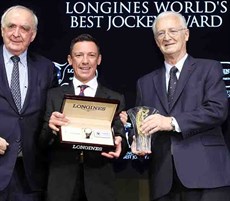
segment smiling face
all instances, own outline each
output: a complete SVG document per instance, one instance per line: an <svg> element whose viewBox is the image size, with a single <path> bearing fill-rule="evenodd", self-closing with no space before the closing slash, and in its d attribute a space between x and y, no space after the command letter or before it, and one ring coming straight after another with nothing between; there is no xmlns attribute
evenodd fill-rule
<svg viewBox="0 0 230 201"><path fill-rule="evenodd" d="M77 79L83 83L87 83L95 77L96 73L97 66L100 65L101 61L101 55L98 50L97 46L94 42L90 41L80 41L76 43L75 43L72 49L72 51L70 55L68 55L68 61L71 66L72 64L72 66L74 70L74 74Z"/></svg>
<svg viewBox="0 0 230 201"><path fill-rule="evenodd" d="M177 61L181 59L186 53L186 42L188 41L189 37L189 31L184 25L179 17L175 15L171 14L169 15L165 15L158 19L155 26L155 39L157 44L164 56L166 61L173 58L177 60Z"/></svg>
<svg viewBox="0 0 230 201"><path fill-rule="evenodd" d="M7 13L4 19L1 29L3 40L7 50L14 55L19 55L25 51L34 39L36 35L36 31L34 17L31 12L25 9L21 8L14 8Z"/></svg>

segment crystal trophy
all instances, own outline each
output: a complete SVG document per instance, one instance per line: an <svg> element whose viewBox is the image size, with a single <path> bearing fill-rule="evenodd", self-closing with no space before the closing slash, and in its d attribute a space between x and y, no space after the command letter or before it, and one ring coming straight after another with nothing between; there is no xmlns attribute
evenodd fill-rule
<svg viewBox="0 0 230 201"><path fill-rule="evenodd" d="M147 135L141 132L140 129L142 122L146 117L152 114L159 113L157 112L159 111L152 107L142 106L137 106L139 107L135 107L128 110L127 113L130 118L131 121L134 129L134 132L136 140L136 150L139 151L143 152L147 151L151 151L151 135Z"/></svg>

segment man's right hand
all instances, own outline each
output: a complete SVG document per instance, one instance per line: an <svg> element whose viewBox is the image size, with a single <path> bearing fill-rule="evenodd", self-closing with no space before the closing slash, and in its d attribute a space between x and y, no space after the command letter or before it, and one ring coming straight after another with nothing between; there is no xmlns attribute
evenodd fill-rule
<svg viewBox="0 0 230 201"><path fill-rule="evenodd" d="M6 148L10 145L9 144L5 139L0 137L0 155L4 155L6 150L8 149Z"/></svg>
<svg viewBox="0 0 230 201"><path fill-rule="evenodd" d="M128 118L127 112L125 111L121 111L119 115L120 119L124 126L127 122Z"/></svg>
<svg viewBox="0 0 230 201"><path fill-rule="evenodd" d="M49 120L49 127L54 131L58 132L60 127L64 125L67 125L69 121L65 116L65 115L59 112L53 112Z"/></svg>

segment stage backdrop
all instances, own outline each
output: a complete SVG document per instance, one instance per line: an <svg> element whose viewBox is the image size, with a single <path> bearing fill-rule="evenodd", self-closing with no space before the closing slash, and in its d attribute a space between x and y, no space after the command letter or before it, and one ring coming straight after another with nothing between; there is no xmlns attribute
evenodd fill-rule
<svg viewBox="0 0 230 201"><path fill-rule="evenodd" d="M36 39L30 48L38 52L51 59L55 64L57 70L60 85L66 85L72 80L73 72L72 68L67 63L67 56L69 52L69 46L72 39L82 33L89 33L99 40L101 46L102 56L102 62L98 70L98 78L101 83L115 90L124 94L126 98L127 108L134 107L136 82L139 77L157 68L161 65L163 58L154 41L153 34L151 28L153 22L156 16L162 11L171 10L182 13L186 18L188 26L190 30L190 39L188 45L188 53L195 57L201 57L219 60L223 65L224 79L226 83L226 89L230 98L230 31L229 27L230 21L230 4L229 0L194 1L190 0L186 1L166 1L162 0L148 1L99 1L90 0L86 1L68 0L51 0L45 1L37 0L29 1L23 0L19 1L5 0L1 0L0 5L0 11L1 13L10 6L18 4L24 5L33 9L39 18L38 34ZM129 152L123 159L117 161L115 168L118 178L118 194L119 200L148 201L147 169L148 165L148 159L140 160ZM224 132L229 134L227 121L223 127ZM229 140L228 135L225 139Z"/></svg>

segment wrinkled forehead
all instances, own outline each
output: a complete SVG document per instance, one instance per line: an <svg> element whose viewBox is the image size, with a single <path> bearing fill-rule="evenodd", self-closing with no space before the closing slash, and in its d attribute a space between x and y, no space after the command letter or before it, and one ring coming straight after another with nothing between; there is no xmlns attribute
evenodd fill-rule
<svg viewBox="0 0 230 201"><path fill-rule="evenodd" d="M164 29L174 28L178 28L183 26L183 23L182 23L180 18L178 16L171 14L167 15L166 15L159 18L156 23L156 31L158 31Z"/></svg>
<svg viewBox="0 0 230 201"><path fill-rule="evenodd" d="M6 14L4 21L5 24L12 24L24 26L28 26L32 28L35 28L35 23L33 15L30 11L22 8L15 8L11 10Z"/></svg>

